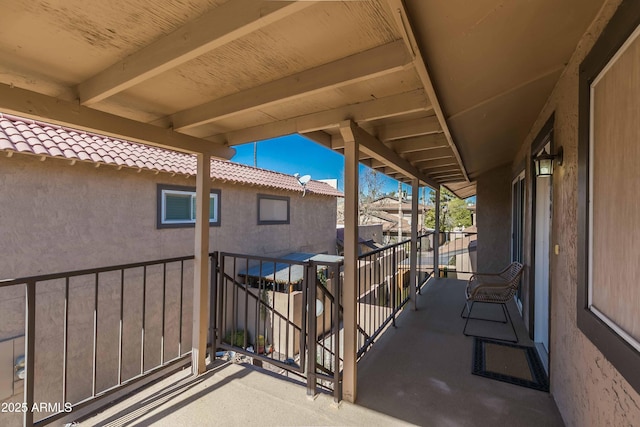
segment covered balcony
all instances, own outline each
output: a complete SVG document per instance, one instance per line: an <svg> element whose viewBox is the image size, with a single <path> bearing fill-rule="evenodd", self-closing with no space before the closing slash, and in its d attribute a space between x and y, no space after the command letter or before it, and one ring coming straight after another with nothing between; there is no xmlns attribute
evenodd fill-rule
<svg viewBox="0 0 640 427"><path fill-rule="evenodd" d="M172 334L169 324L163 337L164 360L160 359L157 368L149 367L149 353L143 376L125 372L123 381L123 366L132 366L120 352L120 386L105 389L105 373L113 363L103 355L96 355L93 383L95 396L75 404L72 413L36 412L35 416L55 425L70 423L92 426L136 425L244 425L253 423L287 425L479 425L478 421L528 426L562 426L563 422L552 397L546 392L472 375L474 339L461 334L465 321L460 315L466 280L424 276L417 300L417 310L405 309L394 312L392 305L373 303L365 296L359 308L362 329L371 324L370 315L387 311L391 317L378 316L386 324L370 343L361 340L363 356L358 361L359 396L356 404L337 399L330 383L316 377L317 389L311 393L308 378L294 370L278 369L278 358L266 351L243 351L243 343L238 343L237 352L219 352L215 358L207 357L207 371L194 378L189 367L189 352L184 349L186 357L169 357L170 350L180 338ZM476 325L475 333L488 334L500 339L511 334L508 325ZM68 372L59 390L69 402L76 398L78 390L64 388L79 383L73 372ZM510 304L521 344L530 344L524 324L517 316L517 306ZM36 382L35 397L44 400L51 399L51 390L42 389ZM330 345L325 336L316 350L318 355L325 355ZM153 322L148 322L148 344L143 348L157 350L157 345L151 345ZM120 340L120 346L100 347L102 352L113 352L123 348ZM278 341L272 341L277 351L287 352ZM185 260L171 260L160 265L183 264ZM489 317L499 313L488 308ZM36 372L46 370L51 369L39 366ZM110 328L102 323L101 332Z"/></svg>
<svg viewBox="0 0 640 427"><path fill-rule="evenodd" d="M47 356L27 353L37 374L22 385L33 401L56 401L59 395L71 406L51 405L33 412L35 425L78 422L82 425L160 424L247 424L256 420L266 424L383 425L399 423L449 425L472 425L479 418L523 425L563 425L555 404L548 393L473 375L474 339L461 334L466 321L460 315L467 281L437 276L471 276L470 264L462 262L469 253L462 245L476 237L471 233L449 233L439 246L433 233L417 237L416 250L411 253L411 241L400 242L359 256L357 294L357 365L361 394L356 404L343 401L341 390L345 355L344 288L343 257L294 253L279 259L227 253L211 253L210 312L205 373L194 378L191 373L190 324L192 309L186 277L193 274L193 256L3 281L3 289L27 288L25 341L39 340L30 349L48 348ZM509 325L478 324L474 333L503 339L510 334ZM509 306L522 344L531 344L514 303ZM82 318L93 312L92 340L82 345L74 338L88 332ZM83 294L93 294L89 309L83 307ZM489 308L482 315L491 318L497 314ZM450 263L448 271L438 267Z"/></svg>
<svg viewBox="0 0 640 427"><path fill-rule="evenodd" d="M461 335L464 320L458 316L465 282L453 279L430 280L422 290L417 311L404 310L396 319L396 325L377 341L374 349L359 361L359 381L361 389L357 403L335 403L329 394L322 393L312 400L305 396L304 385L248 365L220 361L212 364L204 376L193 378L183 371L121 401L97 414L81 420L80 425L147 425L154 423L161 425L234 425L259 423L269 425L399 425L470 426L491 423L527 426L562 426L563 422L552 398L546 393L477 376L471 375L472 338ZM522 322L517 322L518 334L526 340L526 331Z"/></svg>
<svg viewBox="0 0 640 427"><path fill-rule="evenodd" d="M208 401L241 403L221 394L257 377L265 389L281 387L297 399L301 387L239 365L220 366L218 359L237 356L304 383L308 395L328 393L341 405L336 409L322 397L306 403L292 423L386 423L390 421L443 425L479 425L486 420L517 424L640 425L640 337L637 305L638 201L627 196L637 190L640 10L634 0L489 0L478 2L411 0L313 1L214 0L97 2L20 0L4 6L0 19L0 113L183 152L196 159L193 251L175 253L179 243L164 239L123 239L107 254L98 251L103 240L88 241L76 234L63 259L51 264L56 241L40 245L40 235L30 236L29 247L10 247L11 261L2 266L0 282L25 309L24 342L17 342L16 374L23 375L24 404L7 423L29 426L82 418L98 404L125 396L135 386L158 379L172 369L190 368L180 377L167 377L153 397L124 399L104 420L143 419L146 405L164 405L151 410L149 422L200 421ZM521 286L509 308L521 342L536 347L550 376L549 393L528 390L470 375L471 338L461 335L462 282L440 277L440 223L432 236L419 236L416 216L411 221L411 239L379 254L359 257L357 231L360 163L410 185L414 196L426 185L436 192L436 213L443 186L462 198L476 195L478 232L475 265L460 274L498 270L515 260L525 265ZM344 155L344 258L287 260L232 253L231 242L214 240L210 227L211 159L231 159L237 145L296 133ZM93 340L72 339L67 316L79 315L69 300L78 279L87 291L89 315L80 322ZM0 145L7 158L24 151L41 160L56 156L72 165L95 160L50 153L45 145L33 150L7 136ZM125 311L146 310L146 285L158 284L152 324L126 329L122 318ZM271 393L256 399L270 404L249 414L277 423L288 422ZM142 305L131 309L122 287L129 279L139 284ZM38 368L38 354L54 350L59 363ZM140 343L140 354L123 354L123 338ZM38 200L38 192L22 194L18 187L9 201ZM38 387L43 375L55 375L61 388ZM88 360L69 357L70 346L84 347ZM105 283L116 303L100 309ZM15 238L9 220L2 222L3 240ZM38 332L38 321L58 330L51 337ZM69 194L88 183L75 182L65 186ZM289 266L284 279L278 275L280 262ZM72 380L85 381L79 389L68 387ZM83 259L91 265L72 265L72 259ZM97 362L106 357L110 369Z"/></svg>
<svg viewBox="0 0 640 427"><path fill-rule="evenodd" d="M98 413L81 420L80 425L147 425L154 423L161 425L207 425L218 424L233 425L259 423L267 425L428 425L440 426L455 425L468 426L484 423L502 423L526 426L559 426L563 424L552 398L546 393L471 375L472 339L460 334L464 322L458 315L464 282L453 279L440 279L425 286L418 303L418 311L405 311L398 316L396 327L383 336L375 345L375 350L365 356L359 363L361 391L357 404L341 402L338 406L328 394L320 394L313 400L305 396L303 385L243 364L216 361L202 377L194 378L183 371L121 401ZM526 337L524 326L520 321L517 326L520 337Z"/></svg>

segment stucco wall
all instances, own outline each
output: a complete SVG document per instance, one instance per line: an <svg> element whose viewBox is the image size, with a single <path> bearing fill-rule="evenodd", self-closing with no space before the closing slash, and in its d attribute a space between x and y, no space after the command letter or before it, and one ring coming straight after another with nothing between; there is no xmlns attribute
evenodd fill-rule
<svg viewBox="0 0 640 427"><path fill-rule="evenodd" d="M96 168L88 164L69 166L67 162L51 159L41 162L34 157L16 155L11 158L0 157L0 242L0 277L7 278L95 267L193 254L194 248L194 228L156 229L156 189L158 183L188 186L195 186L195 179L123 169L119 171L110 167ZM335 252L336 198L289 192L254 186L247 186L214 181L211 186L221 190L221 227L211 227L210 249L262 255L280 255L289 251ZM291 197L291 223L287 225L257 225L257 192Z"/></svg>
<svg viewBox="0 0 640 427"><path fill-rule="evenodd" d="M477 210L477 225L478 229L477 244L477 267L479 272L489 272L502 271L510 261L511 188L511 165L504 165L481 174L477 181L477 206L481 207Z"/></svg>
<svg viewBox="0 0 640 427"><path fill-rule="evenodd" d="M194 254L194 228L160 229L156 228L157 184L195 186L195 178L157 174L79 163L72 166L66 161L51 159L41 162L38 158L16 154L12 158L0 157L0 279L12 278L154 260ZM336 198L275 190L264 187L238 185L214 181L212 187L221 190L221 226L211 228L210 250L272 256L293 252L318 252L335 253ZM61 400L64 281L41 284L37 291L38 308L37 312L36 401L55 402ZM91 381L94 280L90 276L71 281L69 346L70 364L68 401L76 401L91 394ZM96 375L99 391L115 384L117 378L119 306L120 302L119 273L111 273L100 277L98 358L100 367ZM142 287L141 275L136 278L126 276L125 301L123 380L139 373ZM161 336L161 267L152 267L148 272L145 336L145 370L159 363ZM24 334L24 286L0 290L0 340ZM179 266L168 267L165 343L167 360L177 355L179 276ZM257 193L290 196L290 225L257 225ZM183 302L183 351L189 351L191 343L192 265L191 261L185 263ZM3 422L20 422L18 415L14 420L3 416Z"/></svg>
<svg viewBox="0 0 640 427"><path fill-rule="evenodd" d="M583 37L561 78L537 120L513 164L528 158L532 142L548 118L555 112L555 144L564 148L564 163L553 175L553 188L552 245L559 244L559 255L551 254L551 309L550 364L551 390L564 420L568 426L640 426L640 396L578 328L576 319L577 293L577 181L578 171L577 156L578 134L578 80L579 66L619 4L621 0L609 0ZM528 234L525 241L525 260L531 260L530 243L531 206L530 199L526 220ZM531 172L527 172L527 186L531 189Z"/></svg>

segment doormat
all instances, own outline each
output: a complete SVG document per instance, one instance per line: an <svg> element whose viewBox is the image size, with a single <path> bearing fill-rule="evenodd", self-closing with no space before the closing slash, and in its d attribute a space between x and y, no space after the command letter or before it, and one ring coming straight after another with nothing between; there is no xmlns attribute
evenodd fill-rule
<svg viewBox="0 0 640 427"><path fill-rule="evenodd" d="M533 389L548 392L549 386L547 375L534 347L524 346L493 340L475 337L474 341L472 374Z"/></svg>

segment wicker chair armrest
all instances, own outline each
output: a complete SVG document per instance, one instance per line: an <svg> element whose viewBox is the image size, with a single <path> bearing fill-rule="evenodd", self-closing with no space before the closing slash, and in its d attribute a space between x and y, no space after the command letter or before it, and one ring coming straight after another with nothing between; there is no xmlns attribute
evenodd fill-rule
<svg viewBox="0 0 640 427"><path fill-rule="evenodd" d="M502 294L506 295L514 293L518 285L523 269L522 264L514 262L502 271L498 273L475 273L469 279L465 291L467 299L472 300L480 297L484 299L490 298L494 296L500 300Z"/></svg>
<svg viewBox="0 0 640 427"><path fill-rule="evenodd" d="M467 294L471 299L475 298L478 294L490 292L491 293L495 293L496 290L501 289L507 289L510 287L508 282L499 280L495 280L495 276L492 281L477 281L468 285L468 289Z"/></svg>
<svg viewBox="0 0 640 427"><path fill-rule="evenodd" d="M485 281L490 281L501 278L500 274L486 273L476 273L471 277L474 278L479 279L484 282Z"/></svg>

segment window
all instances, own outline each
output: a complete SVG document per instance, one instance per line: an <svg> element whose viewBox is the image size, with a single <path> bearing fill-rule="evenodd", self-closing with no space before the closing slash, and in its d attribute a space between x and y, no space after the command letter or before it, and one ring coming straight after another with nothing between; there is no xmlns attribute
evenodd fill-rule
<svg viewBox="0 0 640 427"><path fill-rule="evenodd" d="M523 263L524 235L525 203L525 171L522 171L512 182L512 221L511 226L512 230L511 239L511 261L515 261ZM522 286L520 285L517 290L516 301L521 312L522 312Z"/></svg>
<svg viewBox="0 0 640 427"><path fill-rule="evenodd" d="M190 187L158 185L158 189L157 224L158 228L167 228L190 227L195 226L196 198L195 188ZM210 225L215 226L220 226L220 190L212 189L210 193Z"/></svg>
<svg viewBox="0 0 640 427"><path fill-rule="evenodd" d="M258 225L277 224L290 224L290 199L289 197L258 194Z"/></svg>
<svg viewBox="0 0 640 427"><path fill-rule="evenodd" d="M578 212L578 280L577 317L579 327L636 390L640 391L640 311L637 303L640 299L638 256L640 252L640 228L636 225L640 208L640 199L634 196L640 182L638 164L640 160L640 126L636 115L640 108L640 10L640 2L624 0L591 52L582 63L580 70Z"/></svg>

